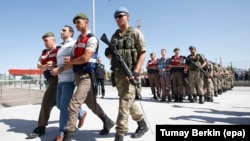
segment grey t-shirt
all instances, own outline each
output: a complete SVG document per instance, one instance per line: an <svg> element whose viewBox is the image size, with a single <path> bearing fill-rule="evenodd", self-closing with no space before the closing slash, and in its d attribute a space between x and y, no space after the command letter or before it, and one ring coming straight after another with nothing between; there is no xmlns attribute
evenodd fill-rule
<svg viewBox="0 0 250 141"><path fill-rule="evenodd" d="M64 60L66 56L71 56L71 54L73 47L75 43L75 42L76 41L71 38L69 38L65 43L64 41L61 45L61 47L58 51L57 54L56 58L57 56L57 67L60 67L64 65ZM59 74L58 75L58 83L63 82L74 82L75 80L75 76L73 71L71 67L70 69L65 70Z"/></svg>

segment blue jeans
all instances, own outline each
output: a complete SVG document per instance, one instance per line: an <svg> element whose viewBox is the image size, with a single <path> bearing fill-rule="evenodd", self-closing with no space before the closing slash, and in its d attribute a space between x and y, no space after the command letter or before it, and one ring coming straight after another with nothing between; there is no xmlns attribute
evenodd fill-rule
<svg viewBox="0 0 250 141"><path fill-rule="evenodd" d="M68 106L70 102L74 92L75 86L74 82L61 82L57 84L56 101L56 105L60 111L59 128L60 135L62 135L63 136L66 124L67 124L69 113ZM83 111L81 107L80 108L78 114L78 119L80 119L83 115Z"/></svg>

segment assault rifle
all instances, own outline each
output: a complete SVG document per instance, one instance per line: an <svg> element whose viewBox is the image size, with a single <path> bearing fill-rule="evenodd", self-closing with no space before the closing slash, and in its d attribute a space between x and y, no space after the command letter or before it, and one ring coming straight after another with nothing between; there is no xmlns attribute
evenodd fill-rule
<svg viewBox="0 0 250 141"><path fill-rule="evenodd" d="M132 79L130 79L130 78L134 76L132 72L130 70L121 56L117 50L116 47L111 44L107 37L105 33L101 36L100 40L101 39L107 46L108 44L109 51L110 49L111 54L113 54L112 58L113 57L115 57L116 60L119 66L128 78L129 78L130 82L134 87L135 85L136 91L136 96L141 96L139 91L138 88L139 83L135 80L138 78ZM136 77L138 77L137 75Z"/></svg>
<svg viewBox="0 0 250 141"><path fill-rule="evenodd" d="M184 60L185 58L186 60L194 65L196 66L194 67L196 67L201 71L202 71L205 76L212 79L213 81L213 78L209 75L211 74L207 74L209 73L203 69L190 59L184 56Z"/></svg>

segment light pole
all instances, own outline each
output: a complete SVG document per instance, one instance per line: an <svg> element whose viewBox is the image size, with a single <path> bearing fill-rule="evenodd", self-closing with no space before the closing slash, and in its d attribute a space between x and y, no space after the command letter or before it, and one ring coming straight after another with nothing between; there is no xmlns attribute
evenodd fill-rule
<svg viewBox="0 0 250 141"><path fill-rule="evenodd" d="M95 0L92 0L92 26L93 34L95 34Z"/></svg>

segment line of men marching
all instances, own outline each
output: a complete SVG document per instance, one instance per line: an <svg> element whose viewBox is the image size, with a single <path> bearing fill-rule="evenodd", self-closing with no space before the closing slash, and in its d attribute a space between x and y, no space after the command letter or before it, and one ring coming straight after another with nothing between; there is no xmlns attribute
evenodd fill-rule
<svg viewBox="0 0 250 141"><path fill-rule="evenodd" d="M155 53L150 54L151 59L148 61L146 66L147 70L147 75L149 79L149 83L154 100L159 100L162 102L166 101L171 102L172 100L175 102L182 102L186 97L191 102L199 102L201 105L205 102L213 102L213 98L224 92L233 88L234 82L233 71L220 65L208 60L204 55L196 52L196 47L190 46L189 48L190 54L187 56L180 55L180 48L174 48L174 55L168 58L166 49L161 49L161 58L157 58Z"/></svg>

